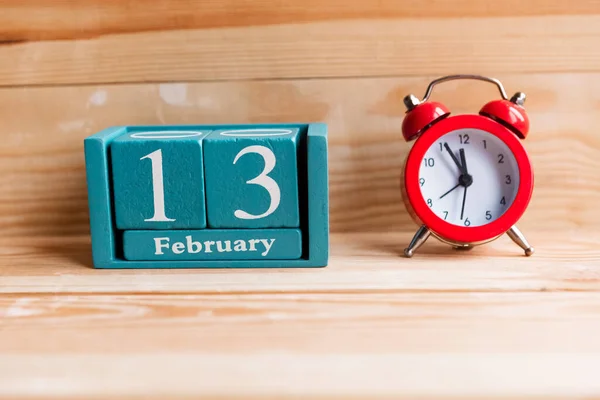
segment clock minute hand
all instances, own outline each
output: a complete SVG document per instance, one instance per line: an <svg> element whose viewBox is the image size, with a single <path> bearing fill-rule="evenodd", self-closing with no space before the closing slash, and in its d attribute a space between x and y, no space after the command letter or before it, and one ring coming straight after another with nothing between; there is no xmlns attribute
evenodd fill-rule
<svg viewBox="0 0 600 400"><path fill-rule="evenodd" d="M450 155L453 161L459 169L459 170L461 173L462 174L467 174L466 169L457 158L452 151L449 146L448 143L444 143L444 146Z"/></svg>
<svg viewBox="0 0 600 400"><path fill-rule="evenodd" d="M465 154L464 148L461 148L459 151L461 161L462 169L462 173L466 175L468 175L468 171Z"/></svg>

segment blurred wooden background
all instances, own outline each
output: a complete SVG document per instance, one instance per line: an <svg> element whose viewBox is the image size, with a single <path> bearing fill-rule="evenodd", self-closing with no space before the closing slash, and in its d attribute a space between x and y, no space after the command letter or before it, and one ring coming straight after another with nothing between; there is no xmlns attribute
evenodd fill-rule
<svg viewBox="0 0 600 400"><path fill-rule="evenodd" d="M226 396L351 395L372 399L379 396L476 397L578 396L599 394L600 342L600 133L600 1L594 0L421 0L284 0L0 0L0 292L0 395L141 396L213 394ZM329 123L332 260L328 268L316 271L93 271L91 266L82 139L106 127L123 124L235 123L321 121ZM532 130L525 144L533 160L536 176L534 199L520 226L539 251L531 260L517 257L519 250L505 239L460 256L433 241L410 263L398 257L415 228L400 203L399 172L409 146L400 138L404 95L411 92L421 97L430 79L453 73L487 74L501 79L509 92L526 91ZM474 112L497 95L493 86L465 81L441 86L433 95L457 113ZM193 367L207 379L198 381Z"/></svg>
<svg viewBox="0 0 600 400"><path fill-rule="evenodd" d="M510 92L521 90L530 95L527 105L532 121L532 132L525 145L533 157L536 175L536 194L522 226L563 229L600 224L600 179L596 179L600 165L600 137L594 129L600 125L600 14L600 1L423 1L419 2L338 0L281 1L138 1L62 0L14 1L0 0L0 206L1 235L60 234L85 234L88 229L82 139L108 126L123 124L147 124L324 121L329 124L331 139L331 231L393 230L414 229L401 204L398 183L401 165L409 146L401 140L400 128L404 112L402 97L411 91L421 97L430 79L449 73L480 73L501 78ZM453 83L441 87L434 95L456 113L473 112L497 95L494 87L481 83Z"/></svg>

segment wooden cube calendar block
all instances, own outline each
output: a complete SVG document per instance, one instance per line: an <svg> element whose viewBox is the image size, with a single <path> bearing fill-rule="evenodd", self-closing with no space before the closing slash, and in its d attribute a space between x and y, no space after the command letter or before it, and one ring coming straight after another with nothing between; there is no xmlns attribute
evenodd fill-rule
<svg viewBox="0 0 600 400"><path fill-rule="evenodd" d="M84 140L94 267L99 268L226 268L321 267L327 265L329 248L327 147L327 128L325 124L261 124L255 125L151 126L126 126L109 128Z"/></svg>
<svg viewBox="0 0 600 400"><path fill-rule="evenodd" d="M116 225L118 229L151 229L206 228L205 192L202 141L210 130L183 130L160 127L137 129L133 128L113 141L111 148L112 175Z"/></svg>
<svg viewBox="0 0 600 400"><path fill-rule="evenodd" d="M299 128L249 128L247 129L230 129L213 131L205 140L205 170L206 168L208 224L211 228L258 228L281 227L300 227L297 154L300 140Z"/></svg>

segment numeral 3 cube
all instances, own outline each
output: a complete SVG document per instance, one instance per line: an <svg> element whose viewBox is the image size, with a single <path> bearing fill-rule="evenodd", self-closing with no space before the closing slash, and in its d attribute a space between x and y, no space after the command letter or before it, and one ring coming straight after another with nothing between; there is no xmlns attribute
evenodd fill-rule
<svg viewBox="0 0 600 400"><path fill-rule="evenodd" d="M317 267L327 265L329 244L328 219L327 130L325 124L293 124L288 125L200 126L126 126L107 129L84 140L94 264L97 268Z"/></svg>
<svg viewBox="0 0 600 400"><path fill-rule="evenodd" d="M207 193L208 223L211 228L248 228L299 227L299 198L297 156L300 133L298 128L282 129L246 129L218 130L210 134L205 141L206 150L205 157L207 187L211 188Z"/></svg>

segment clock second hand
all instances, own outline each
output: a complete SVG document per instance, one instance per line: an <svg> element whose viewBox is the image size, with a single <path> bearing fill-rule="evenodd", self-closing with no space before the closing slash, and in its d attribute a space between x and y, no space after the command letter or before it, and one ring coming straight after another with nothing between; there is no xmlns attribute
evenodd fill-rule
<svg viewBox="0 0 600 400"><path fill-rule="evenodd" d="M465 186L464 189L464 194L462 204L461 214L461 218L459 219L463 220L464 215L465 203L466 203L467 189L469 187Z"/></svg>
<svg viewBox="0 0 600 400"><path fill-rule="evenodd" d="M465 154L464 149L461 148L459 152L460 152L461 163L462 165L463 174L470 177L467 167ZM467 189L469 185L464 185L464 192L461 211L461 218L459 219L463 220L466 201L467 193ZM472 182L472 177L471 179L471 184Z"/></svg>

